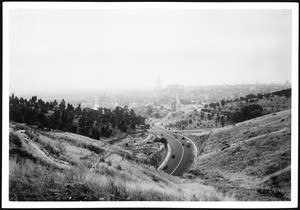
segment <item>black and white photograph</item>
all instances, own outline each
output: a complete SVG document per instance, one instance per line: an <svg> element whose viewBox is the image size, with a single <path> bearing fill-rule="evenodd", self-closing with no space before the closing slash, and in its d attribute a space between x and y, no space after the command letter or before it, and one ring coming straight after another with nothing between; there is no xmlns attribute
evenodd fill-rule
<svg viewBox="0 0 300 210"><path fill-rule="evenodd" d="M298 93L299 3L208 3L100 2L3 2L3 41L2 196L3 207L25 208L102 207L215 208L258 208L298 207Z"/></svg>

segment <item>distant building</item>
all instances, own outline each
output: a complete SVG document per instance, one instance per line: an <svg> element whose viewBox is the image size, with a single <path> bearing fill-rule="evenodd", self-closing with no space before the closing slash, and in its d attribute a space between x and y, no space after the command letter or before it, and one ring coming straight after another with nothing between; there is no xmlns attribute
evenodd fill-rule
<svg viewBox="0 0 300 210"><path fill-rule="evenodd" d="M176 111L176 101L172 101L171 104L171 109L172 111Z"/></svg>
<svg viewBox="0 0 300 210"><path fill-rule="evenodd" d="M156 85L155 90L157 91L161 91L162 89L162 81L160 77L161 76L157 76Z"/></svg>
<svg viewBox="0 0 300 210"><path fill-rule="evenodd" d="M291 85L289 81L287 80L286 79L285 86L290 86Z"/></svg>
<svg viewBox="0 0 300 210"><path fill-rule="evenodd" d="M93 109L96 110L99 108L100 108L99 96L95 96L97 97L94 97L94 104Z"/></svg>
<svg viewBox="0 0 300 210"><path fill-rule="evenodd" d="M176 91L180 91L184 89L184 86L183 85L173 84L169 84L167 87L168 90Z"/></svg>
<svg viewBox="0 0 300 210"><path fill-rule="evenodd" d="M94 110L98 110L99 107L100 109L100 106L96 104L95 103L93 108Z"/></svg>

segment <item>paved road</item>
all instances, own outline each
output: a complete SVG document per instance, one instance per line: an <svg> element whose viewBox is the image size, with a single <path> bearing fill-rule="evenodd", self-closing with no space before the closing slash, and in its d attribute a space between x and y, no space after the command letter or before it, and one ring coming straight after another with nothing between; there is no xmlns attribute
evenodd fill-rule
<svg viewBox="0 0 300 210"><path fill-rule="evenodd" d="M151 129L154 133L161 137L162 137L166 138L171 148L171 156L168 162L167 163L167 168L163 169L166 172L173 175L179 176L183 174L184 172L188 170L193 161L195 156L194 153L195 148L194 147L192 143L191 142L189 147L188 148L186 142L191 140L183 140L181 135L177 134L174 134L178 137L176 139L172 131L166 130L156 125L153 125ZM187 139L186 137L183 138Z"/></svg>

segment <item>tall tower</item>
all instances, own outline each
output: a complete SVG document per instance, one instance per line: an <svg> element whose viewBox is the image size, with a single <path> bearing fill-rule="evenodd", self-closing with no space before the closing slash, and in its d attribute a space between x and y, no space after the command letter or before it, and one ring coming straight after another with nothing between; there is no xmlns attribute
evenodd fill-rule
<svg viewBox="0 0 300 210"><path fill-rule="evenodd" d="M161 89L162 91L162 81L160 77L161 76L157 76L156 87L155 89L160 91Z"/></svg>
<svg viewBox="0 0 300 210"><path fill-rule="evenodd" d="M171 102L171 109L172 111L176 111L176 101L175 100Z"/></svg>

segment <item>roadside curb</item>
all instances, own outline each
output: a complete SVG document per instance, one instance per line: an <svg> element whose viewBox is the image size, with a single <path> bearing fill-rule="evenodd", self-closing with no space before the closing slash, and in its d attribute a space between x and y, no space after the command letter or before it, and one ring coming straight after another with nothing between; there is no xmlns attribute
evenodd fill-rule
<svg viewBox="0 0 300 210"><path fill-rule="evenodd" d="M161 170L166 164L169 160L170 158L171 152L171 148L169 144L167 144L167 149L168 147L167 154L164 160L161 164L157 169L157 170Z"/></svg>
<svg viewBox="0 0 300 210"><path fill-rule="evenodd" d="M157 167L157 170L161 170L166 164L169 160L171 155L171 148L169 144L167 142L167 154L165 158L161 164L159 164L161 165ZM162 138L160 137L159 136L153 133L153 135L157 136L155 137L158 138ZM147 138L150 136L149 134Z"/></svg>

